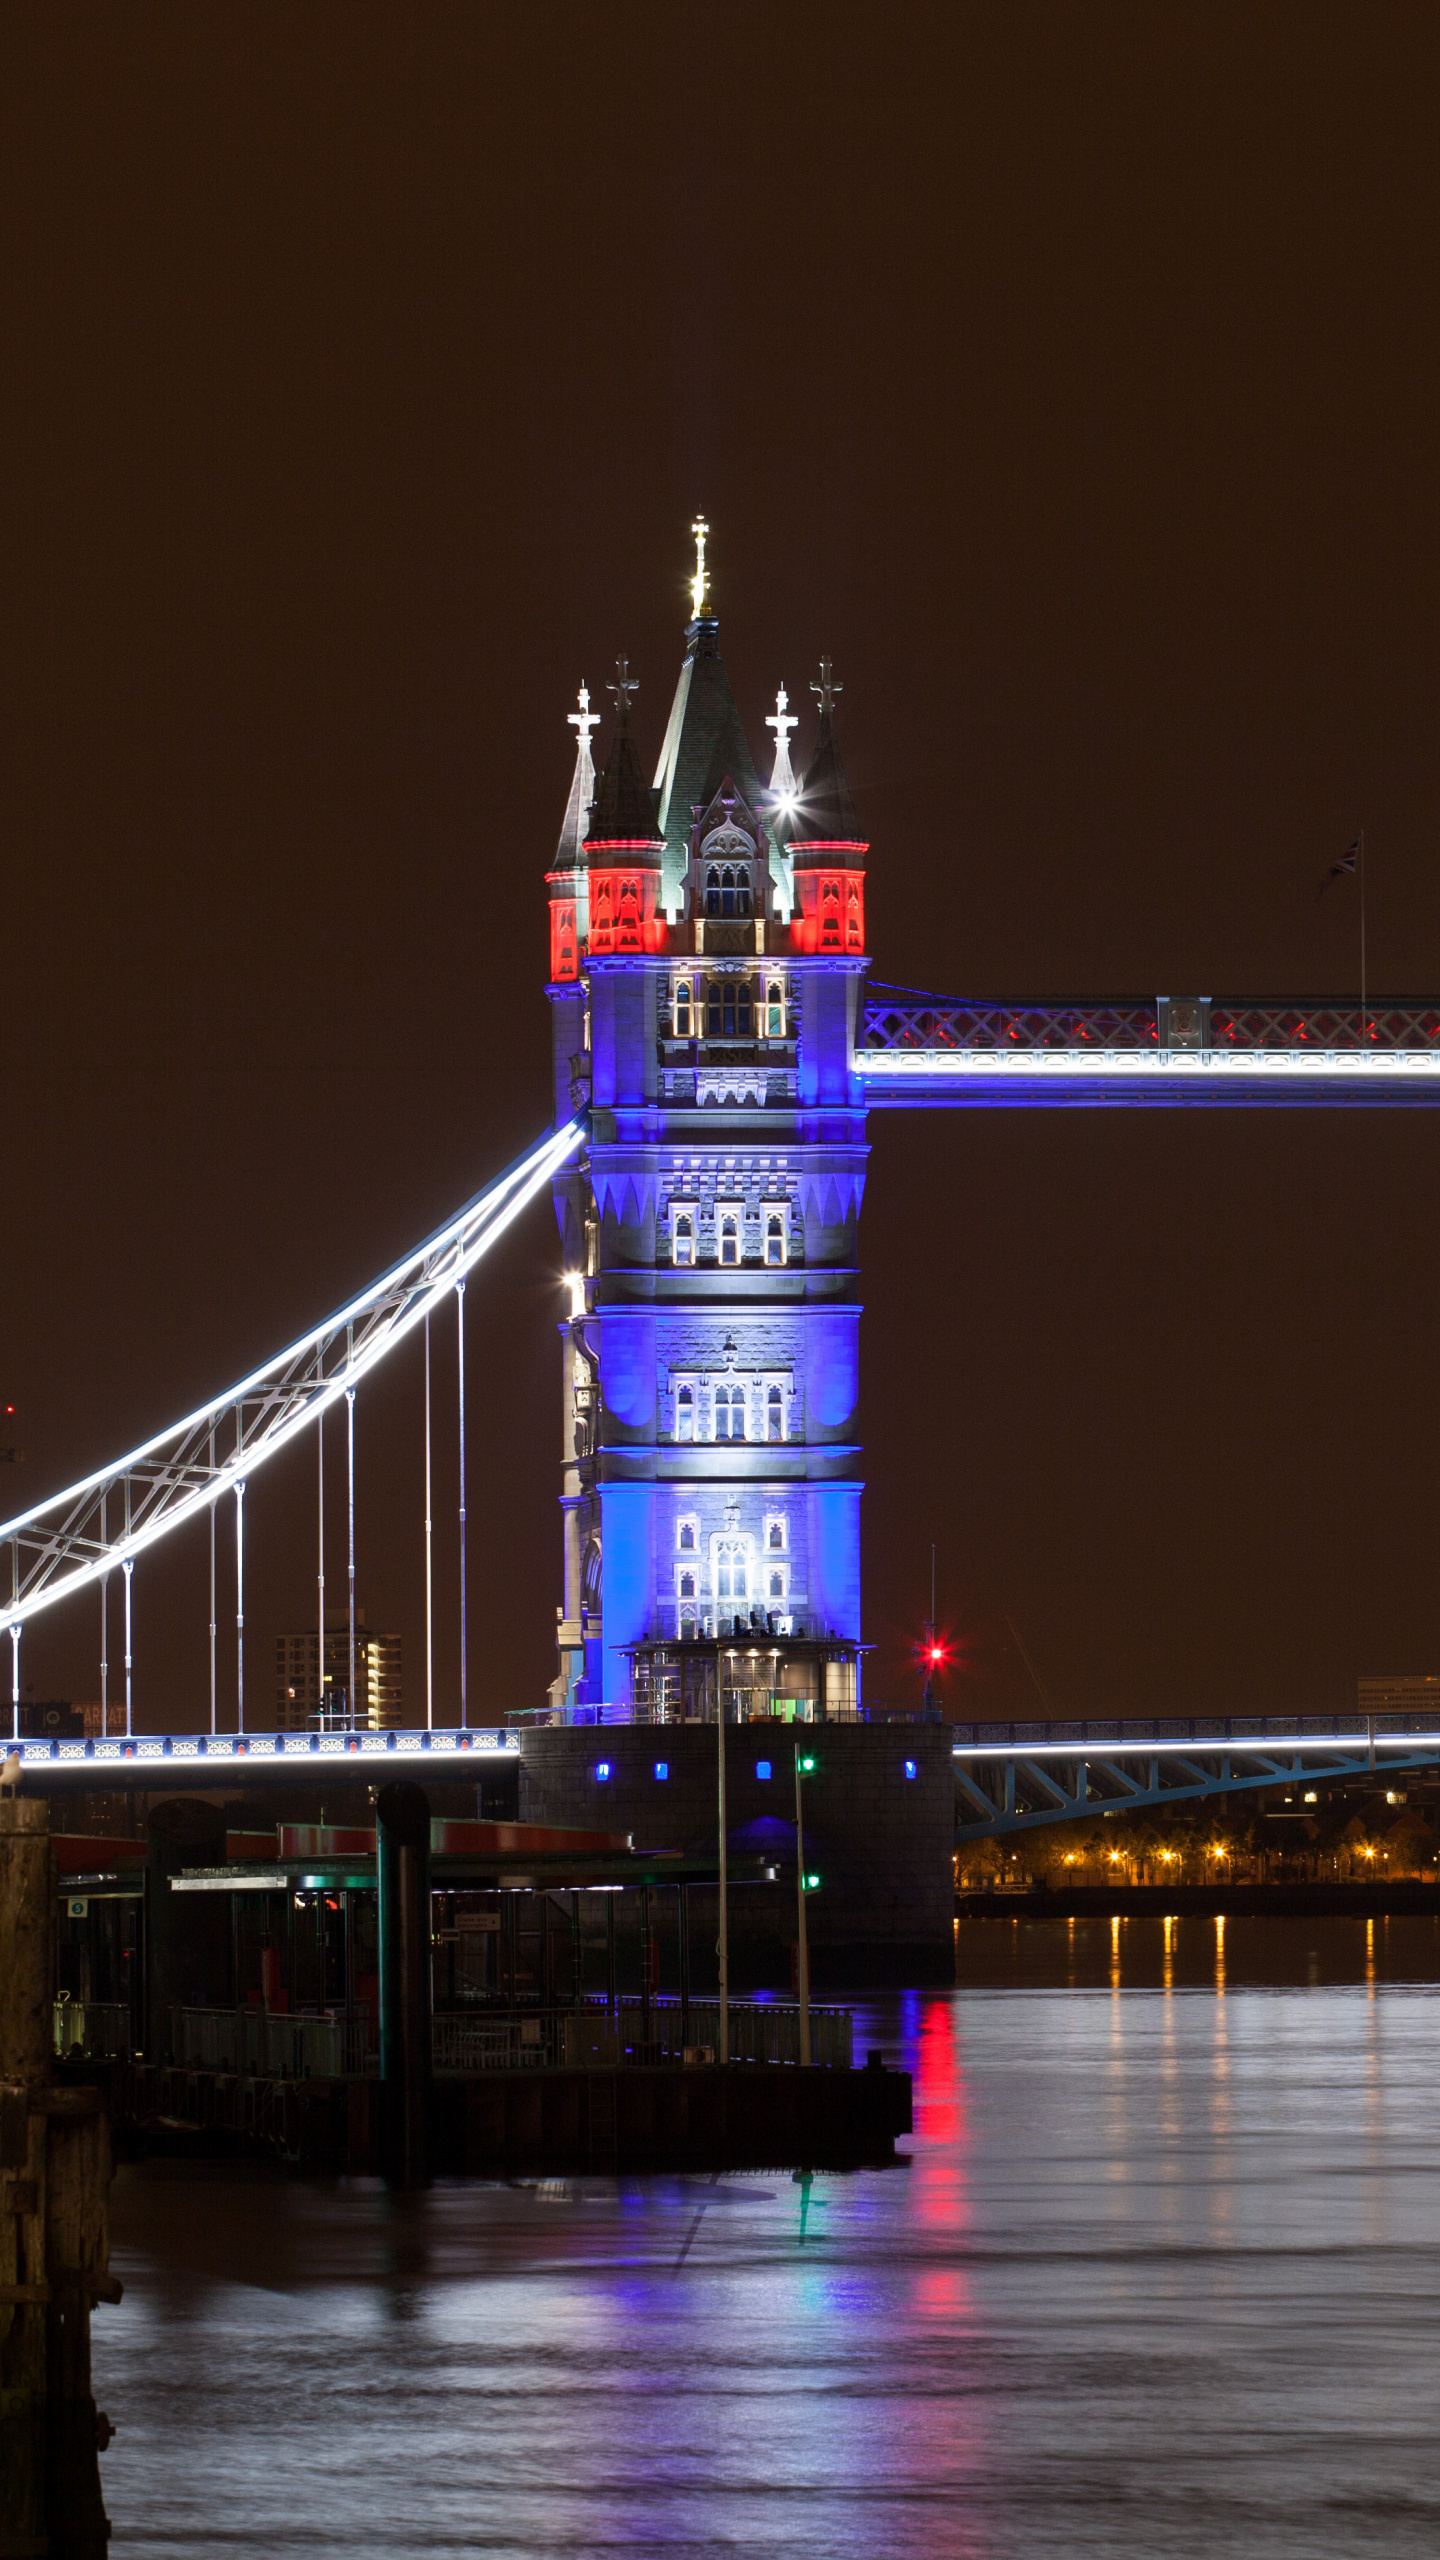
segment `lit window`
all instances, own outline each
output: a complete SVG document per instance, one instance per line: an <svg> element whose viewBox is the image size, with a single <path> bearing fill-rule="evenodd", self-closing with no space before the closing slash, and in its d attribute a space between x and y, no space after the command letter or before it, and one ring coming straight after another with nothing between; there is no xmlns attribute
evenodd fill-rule
<svg viewBox="0 0 1440 2560"><path fill-rule="evenodd" d="M675 1213L672 1246L674 1263L679 1266L691 1266L695 1258L693 1214L688 1211Z"/></svg>
<svg viewBox="0 0 1440 2560"><path fill-rule="evenodd" d="M772 1776L772 1763L768 1760L761 1760L756 1762L756 1769L755 1773L758 1780L769 1781Z"/></svg>
<svg viewBox="0 0 1440 2560"><path fill-rule="evenodd" d="M777 1212L768 1215L766 1225L765 1248L765 1262L773 1266L784 1264L785 1259L785 1238L783 1217Z"/></svg>
<svg viewBox="0 0 1440 2560"><path fill-rule="evenodd" d="M722 1265L736 1266L740 1260L738 1218L732 1215L722 1217L720 1235L720 1261Z"/></svg>
<svg viewBox="0 0 1440 2560"><path fill-rule="evenodd" d="M766 1404L767 1426L767 1438L771 1441L780 1441L784 1436L784 1423L782 1390L773 1384L768 1391Z"/></svg>
<svg viewBox="0 0 1440 2560"><path fill-rule="evenodd" d="M689 1386L682 1386L677 1392L676 1419L676 1437L682 1441L694 1440L694 1392Z"/></svg>
<svg viewBox="0 0 1440 2560"><path fill-rule="evenodd" d="M777 1038L783 1035L783 994L780 982L770 982L767 989L766 1008L766 1029L768 1037Z"/></svg>
<svg viewBox="0 0 1440 2560"><path fill-rule="evenodd" d="M918 1765L913 1759L907 1759L903 1763L905 1779L914 1780L918 1775Z"/></svg>
<svg viewBox="0 0 1440 2560"><path fill-rule="evenodd" d="M609 1780L612 1774L612 1765L607 1761L603 1761L596 1765L595 1775L598 1781L605 1782Z"/></svg>
<svg viewBox="0 0 1440 2560"><path fill-rule="evenodd" d="M669 1771L668 1762L658 1760L654 1765L654 1776L657 1781L663 1781L668 1780Z"/></svg>
<svg viewBox="0 0 1440 2560"><path fill-rule="evenodd" d="M674 1029L676 1037L687 1038L691 1035L691 990L688 982L682 982L675 988L674 1003Z"/></svg>

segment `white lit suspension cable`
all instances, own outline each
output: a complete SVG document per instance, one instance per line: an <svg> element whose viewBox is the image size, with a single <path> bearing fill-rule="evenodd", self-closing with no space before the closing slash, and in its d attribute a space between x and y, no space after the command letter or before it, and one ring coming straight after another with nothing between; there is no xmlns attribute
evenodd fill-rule
<svg viewBox="0 0 1440 2560"><path fill-rule="evenodd" d="M458 1414L459 1446L459 1589L460 1611L460 1723L463 1730L468 1724L468 1659L467 1636L465 1386L465 1282L461 1280L456 1283L457 1315Z"/></svg>
<svg viewBox="0 0 1440 2560"><path fill-rule="evenodd" d="M438 1232L325 1323L316 1327L263 1367L121 1459L0 1526L0 1537L11 1541L18 1566L10 1601L0 1609L0 1629L31 1616L106 1576L200 1514L215 1496L246 1479L362 1381L489 1250L585 1140L585 1123L577 1119L548 1135ZM125 1529L113 1540L106 1532L106 1497L118 1491L124 1494ZM211 1429L219 1431L222 1447L211 1453Z"/></svg>

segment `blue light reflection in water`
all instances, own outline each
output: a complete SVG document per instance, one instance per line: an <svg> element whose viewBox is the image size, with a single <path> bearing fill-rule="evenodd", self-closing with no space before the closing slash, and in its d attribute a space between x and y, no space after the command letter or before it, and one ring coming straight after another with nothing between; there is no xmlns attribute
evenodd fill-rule
<svg viewBox="0 0 1440 2560"><path fill-rule="evenodd" d="M95 2321L98 2394L121 2429L102 2465L117 2554L473 2554L797 2554L797 2560L1154 2560L1432 2557L1440 2532L1432 2421L1440 2372L1440 1934L1434 1924L1275 1923L1188 1921L1075 1931L966 1941L961 1992L866 2003L856 2036L914 2069L917 2126L910 2167L800 2184L788 2175L442 2188L417 2201L267 2172L156 2163L122 2172L115 2195L116 2263L127 2297Z"/></svg>

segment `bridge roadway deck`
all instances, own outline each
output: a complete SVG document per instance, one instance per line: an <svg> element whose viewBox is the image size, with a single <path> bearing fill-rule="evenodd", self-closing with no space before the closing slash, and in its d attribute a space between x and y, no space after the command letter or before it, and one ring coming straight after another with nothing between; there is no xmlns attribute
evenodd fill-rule
<svg viewBox="0 0 1440 2560"><path fill-rule="evenodd" d="M1376 1783L1379 1777L1440 1766L1440 1732L1432 1715L1387 1712L1367 1716L1239 1716L967 1724L954 1726L952 1749L957 1791L956 1841L964 1842L1075 1820L1305 1781Z"/></svg>
<svg viewBox="0 0 1440 2560"><path fill-rule="evenodd" d="M872 984L864 1003L852 1065L870 1108L1117 1108L1430 1107L1440 1102L1440 1007L1433 998L1357 996L1285 998L1135 997L1001 1001L953 997Z"/></svg>
<svg viewBox="0 0 1440 2560"><path fill-rule="evenodd" d="M0 1748L19 1752L23 1775L95 1790L162 1784L186 1774L202 1784L224 1780L297 1779L343 1775L368 1783L398 1777L463 1780L472 1766L520 1759L520 1732L487 1727L441 1730L159 1735L142 1733L85 1739L23 1739Z"/></svg>

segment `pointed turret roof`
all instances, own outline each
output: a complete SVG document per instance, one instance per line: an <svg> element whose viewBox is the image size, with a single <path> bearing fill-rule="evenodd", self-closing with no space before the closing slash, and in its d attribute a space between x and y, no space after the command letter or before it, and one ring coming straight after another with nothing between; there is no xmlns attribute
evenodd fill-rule
<svg viewBox="0 0 1440 2560"><path fill-rule="evenodd" d="M717 619L707 615L694 618L686 631L686 654L678 682L656 778L660 828L666 841L667 863L680 876L687 860L694 808L709 806L726 781L746 802L758 820L764 803L753 759L720 652Z"/></svg>
<svg viewBox="0 0 1440 2560"><path fill-rule="evenodd" d="M605 767L598 786L586 839L588 847L607 844L650 845L659 841L655 791L646 784L637 748L629 724L628 688L623 682L618 691L619 714Z"/></svg>
<svg viewBox="0 0 1440 2560"><path fill-rule="evenodd" d="M598 725L598 716L590 713L588 688L582 683L577 696L579 710L567 717L577 731L575 767L553 868L560 872L584 867L584 845L595 794L595 779L589 732Z"/></svg>
<svg viewBox="0 0 1440 2560"><path fill-rule="evenodd" d="M829 660L822 660L822 684L813 688L821 698L821 712L817 744L799 793L798 805L789 832L790 849L797 854L808 845L847 845L866 849L836 740L833 695L841 689L831 681Z"/></svg>

